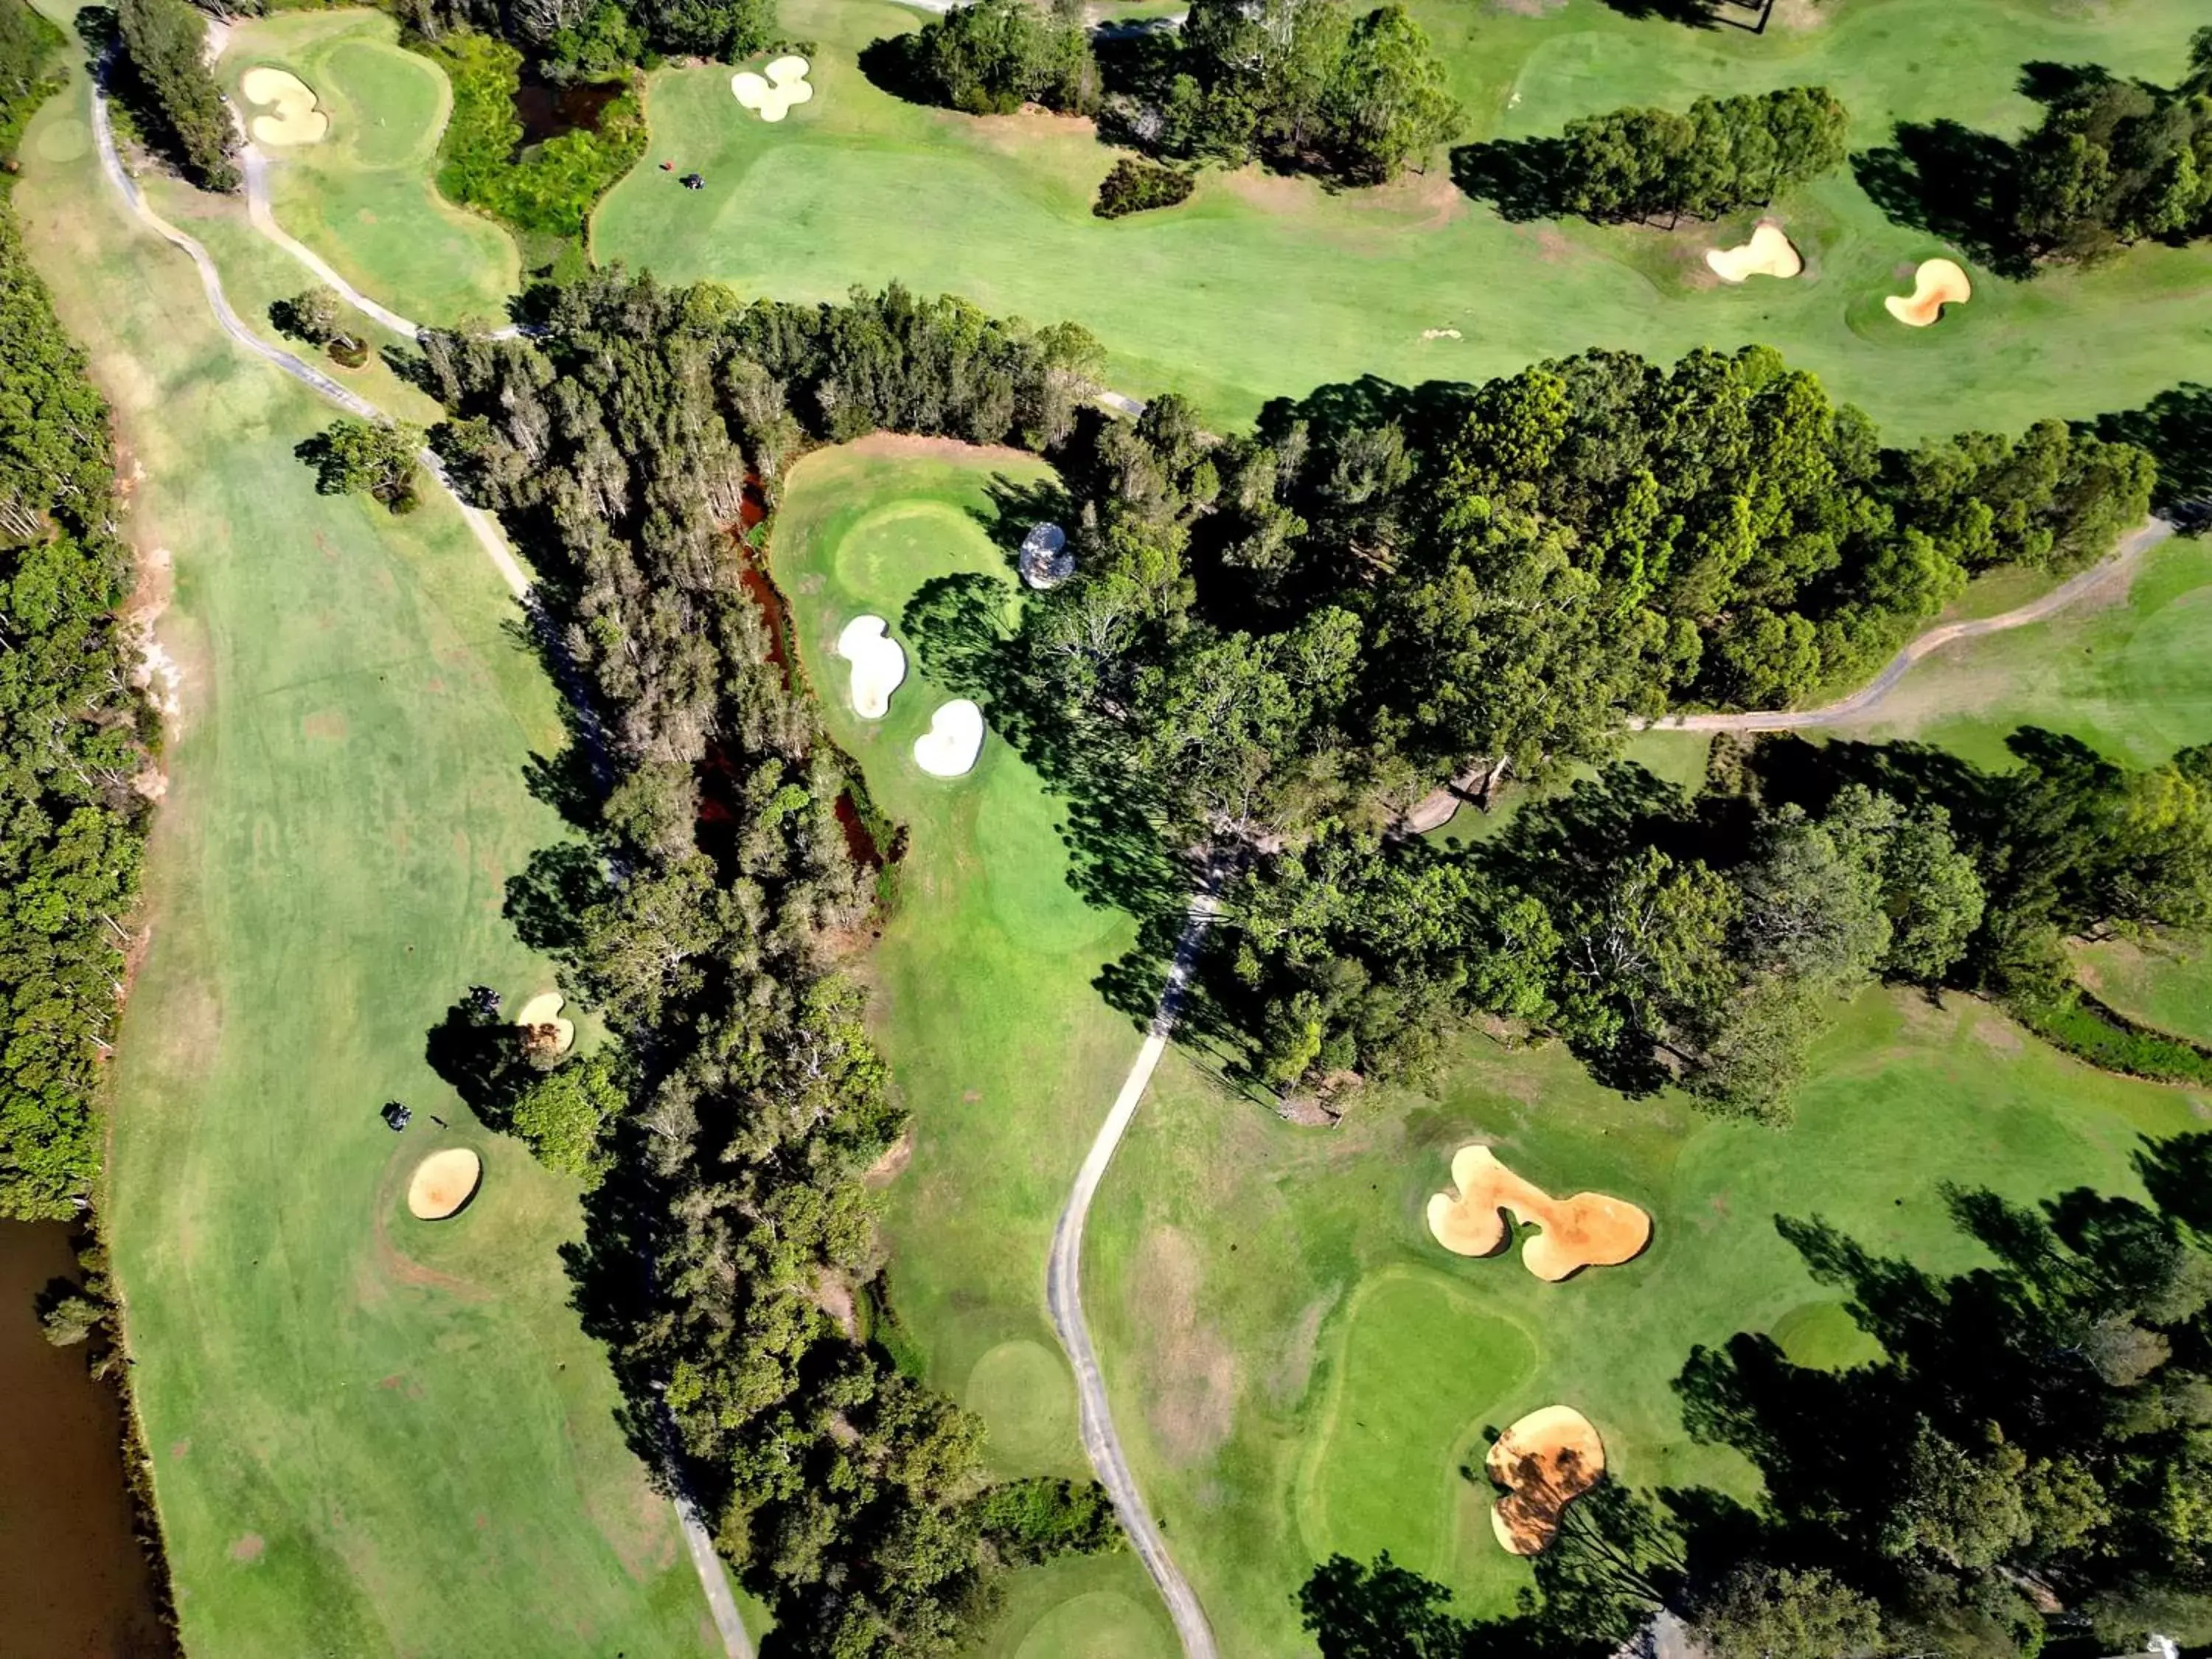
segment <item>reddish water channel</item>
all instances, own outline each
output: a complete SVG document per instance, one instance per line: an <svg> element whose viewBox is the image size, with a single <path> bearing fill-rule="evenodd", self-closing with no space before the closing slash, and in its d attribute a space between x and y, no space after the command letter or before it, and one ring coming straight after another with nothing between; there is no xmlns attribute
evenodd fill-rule
<svg viewBox="0 0 2212 1659"><path fill-rule="evenodd" d="M33 1300L51 1279L76 1273L70 1229L65 1224L0 1222L0 1653L70 1659L166 1659L173 1651L159 1615L152 1573L135 1537L121 1449L122 1413L117 1393L87 1376L84 1348L56 1349L44 1340Z"/></svg>

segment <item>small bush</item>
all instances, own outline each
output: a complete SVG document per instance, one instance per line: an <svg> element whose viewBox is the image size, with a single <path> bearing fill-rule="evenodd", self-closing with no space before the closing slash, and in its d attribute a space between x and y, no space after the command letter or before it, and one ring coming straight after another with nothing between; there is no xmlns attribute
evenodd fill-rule
<svg viewBox="0 0 2212 1659"><path fill-rule="evenodd" d="M999 1484L984 1492L976 1501L976 1517L981 1532L1010 1565L1030 1565L1068 1553L1091 1554L1119 1548L1123 1536L1105 1489L1094 1480L1079 1486L1066 1479L1035 1478Z"/></svg>
<svg viewBox="0 0 2212 1659"><path fill-rule="evenodd" d="M1176 206L1188 198L1195 184L1192 174L1181 169L1131 158L1122 158L1102 182L1093 210L1095 216L1110 220L1144 210Z"/></svg>

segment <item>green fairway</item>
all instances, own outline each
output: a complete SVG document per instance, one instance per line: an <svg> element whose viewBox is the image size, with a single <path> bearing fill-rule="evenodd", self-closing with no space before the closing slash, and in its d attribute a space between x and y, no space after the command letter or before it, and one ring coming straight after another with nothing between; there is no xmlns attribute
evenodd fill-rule
<svg viewBox="0 0 2212 1659"><path fill-rule="evenodd" d="M915 766L910 749L948 693L919 659L901 619L926 580L958 572L996 574L1013 592L1010 556L986 528L998 518L992 492L1034 485L1050 475L1033 459L907 440L879 439L810 456L790 474L775 527L769 568L789 602L799 653L835 739L859 761L878 807L909 830L893 909L867 959L873 1027L913 1121L911 1162L885 1193L893 1304L930 1381L981 1413L989 1431L988 1462L998 1474L1089 1476L1075 1428L1074 1385L1043 1308L1043 1267L1052 1228L1076 1170L1137 1048L1137 1036L1091 990L1090 980L1130 943L1132 926L1121 914L1090 906L1069 887L1056 800L995 732L969 776L934 780ZM984 1651L1033 1659L1111 1654L1141 1659L1173 1651L1165 1613L1133 1556L1125 1553L1020 1573ZM883 617L908 652L908 673L882 722L860 721L847 698L848 668L831 650L843 623L864 612Z"/></svg>
<svg viewBox="0 0 2212 1659"><path fill-rule="evenodd" d="M131 225L80 145L87 91L82 75L38 117L15 198L61 313L118 408L139 546L166 550L175 590L159 635L181 678L166 757L170 784L149 854L145 921L151 937L119 1036L106 1216L136 1360L134 1380L188 1647L221 1656L481 1652L675 1655L706 1652L712 1629L671 1511L625 1443L603 1350L580 1333L557 1250L580 1231L574 1188L479 1127L423 1064L424 1031L471 981L516 995L552 982L501 918L503 878L560 827L524 785L525 765L563 741L551 688L514 632L517 613L492 568L442 495L400 520L358 498L321 498L291 450L330 410L219 336L183 255ZM459 1219L428 1225L407 1216L404 1184L417 1159L453 1144L482 1152L484 1187ZM393 1097L414 1107L414 1127L395 1137L377 1114Z"/></svg>
<svg viewBox="0 0 2212 1659"><path fill-rule="evenodd" d="M1821 1047L1794 1127L1780 1132L1703 1117L1678 1098L1630 1100L1595 1086L1559 1048L1508 1051L1480 1036L1433 1092L1369 1097L1334 1130L1297 1129L1215 1085L1179 1052L1164 1065L1093 1213L1089 1301L1117 1413L1139 1479L1230 1656L1303 1651L1290 1597L1327 1549L1392 1555L1449 1583L1465 1607L1503 1613L1529 1570L1497 1547L1480 1522L1491 1492L1459 1480L1478 1430L1547 1403L1573 1404L1599 1427L1613 1472L1636 1487L1702 1484L1748 1497L1752 1473L1734 1451L1689 1443L1670 1384L1695 1343L1717 1344L1739 1329L1773 1331L1808 1363L1850 1364L1868 1352L1775 1229L1775 1216L1824 1217L1863 1244L1943 1272L1978 1258L1945 1213L1940 1186L1954 1180L2028 1200L2079 1183L2138 1191L2128 1161L2141 1136L2196 1126L2188 1096L2094 1073L2057 1055L1981 1005L1873 994L1852 1006ZM1461 1261L1436 1248L1420 1219L1426 1195L1446 1186L1451 1148L1493 1136L1510 1165L1553 1189L1617 1193L1654 1214L1653 1245L1634 1262L1546 1285L1510 1255ZM1159 1331L1157 1263L1171 1240L1188 1309L1176 1341ZM1461 1316L1394 1305L1448 1284ZM1191 1433L1192 1399L1206 1400L1209 1435ZM1448 1364L1435 1352L1445 1341L1467 1346ZM1369 1431L1346 1439L1347 1410Z"/></svg>
<svg viewBox="0 0 2212 1659"><path fill-rule="evenodd" d="M346 10L289 13L236 22L217 73L242 115L253 115L237 85L246 70L261 64L289 70L309 85L331 120L328 136L319 143L263 149L270 159L272 207L278 222L371 297L410 318L430 324L451 324L469 317L503 318L505 300L520 286L520 258L512 237L491 222L446 203L430 183L437 143L451 106L451 93L443 71L428 59L398 46L396 23L382 13ZM293 292L314 279L298 268Z"/></svg>
<svg viewBox="0 0 2212 1659"><path fill-rule="evenodd" d="M1722 288L1703 266L1702 250L1739 241L1753 216L1671 234L1577 223L1510 225L1459 192L1443 166L1380 191L1330 193L1311 180L1208 173L1186 208L1107 223L1089 210L1111 158L1085 123L1034 115L979 119L907 105L870 85L854 59L870 40L915 26L915 12L879 0L784 0L783 28L814 41L815 99L773 126L744 114L720 67L671 68L653 76L647 100L654 156L705 174L701 193L648 165L616 187L596 216L594 252L678 281L714 276L779 298L826 299L897 278L921 290L957 292L997 313L1084 322L1108 347L1113 383L1131 392L1184 390L1218 420L1247 418L1266 398L1357 377L1482 379L1552 355L1607 345L1668 358L1694 345L1768 342L1874 414L1893 437L2132 407L2179 380L2212 378L2212 249L2140 248L2109 265L2012 284L1975 270L1976 298L1924 331L1899 327L1881 309L1901 267L1942 250L1925 236L1889 222L1844 170L1775 207L1809 262L1805 277ZM1516 7L1415 0L1470 112L1469 139L1554 133L1571 118L1625 105L1825 82L1854 112L1854 149L1887 143L1893 120L1948 117L2009 137L2034 107L2013 89L2021 65L2033 59L2101 63L2117 73L2172 80L2199 15L2188 0L2116 0L2093 13L2058 0L1853 0L1810 28L1778 24L1762 36L1627 18L1593 0L1532 18Z"/></svg>

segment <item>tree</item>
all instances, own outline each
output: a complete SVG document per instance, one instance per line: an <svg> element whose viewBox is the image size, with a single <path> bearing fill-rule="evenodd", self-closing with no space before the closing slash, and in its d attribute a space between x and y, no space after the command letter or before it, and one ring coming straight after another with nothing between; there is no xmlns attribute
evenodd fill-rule
<svg viewBox="0 0 2212 1659"><path fill-rule="evenodd" d="M1754 1561L1736 1565L1698 1613L1692 1627L1698 1644L1712 1659L1855 1659L1881 1652L1881 1628L1878 1605L1824 1568L1797 1571Z"/></svg>
<svg viewBox="0 0 2212 1659"><path fill-rule="evenodd" d="M955 6L912 34L878 43L872 51L896 62L895 74L910 95L971 114L1008 113L1031 101L1065 113L1088 113L1097 105L1098 82L1079 0L1055 0L1048 11L1024 0L976 0Z"/></svg>
<svg viewBox="0 0 2212 1659"><path fill-rule="evenodd" d="M299 451L318 468L318 492L327 495L366 492L397 514L410 511L418 504L416 468L425 435L420 428L388 420L368 421L343 416L334 421L319 437L304 441Z"/></svg>
<svg viewBox="0 0 2212 1659"><path fill-rule="evenodd" d="M601 1142L607 1126L627 1110L629 1102L614 1049L603 1048L585 1058L561 1066L526 1085L514 1100L509 1123L541 1163L595 1187L611 1166L611 1156Z"/></svg>
<svg viewBox="0 0 2212 1659"><path fill-rule="evenodd" d="M205 19L185 0L118 0L117 14L121 40L131 74L155 133L192 181L206 191L226 191L236 189L240 177L232 160L238 143L237 131L207 64Z"/></svg>
<svg viewBox="0 0 2212 1659"><path fill-rule="evenodd" d="M1383 183L1408 163L1420 161L1457 134L1464 113L1446 87L1443 72L1425 33L1401 5L1389 4L1370 12L1353 24L1341 55L1328 76L1320 112L1337 171L1357 183Z"/></svg>

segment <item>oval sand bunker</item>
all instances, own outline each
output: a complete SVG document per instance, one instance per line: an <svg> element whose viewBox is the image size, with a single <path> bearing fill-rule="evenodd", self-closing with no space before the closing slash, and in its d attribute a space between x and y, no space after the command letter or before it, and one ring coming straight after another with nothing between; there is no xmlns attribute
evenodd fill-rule
<svg viewBox="0 0 2212 1659"><path fill-rule="evenodd" d="M1487 1146L1469 1144L1453 1155L1451 1172L1457 1195L1437 1192L1428 1201L1425 1218L1431 1234L1445 1249L1462 1256L1485 1256L1501 1249L1510 1238L1504 1212L1542 1230L1524 1245L1522 1261L1529 1272L1550 1283L1562 1280L1587 1267L1616 1266L1638 1255L1650 1240L1652 1222L1646 1212L1626 1200L1586 1191L1559 1200L1501 1164Z"/></svg>
<svg viewBox="0 0 2212 1659"><path fill-rule="evenodd" d="M432 1154L417 1165L410 1180L407 1200L410 1212L419 1219L448 1218L464 1208L475 1195L482 1179L482 1162L477 1152L465 1148L453 1148Z"/></svg>
<svg viewBox="0 0 2212 1659"><path fill-rule="evenodd" d="M1802 256L1776 222L1761 221L1747 242L1729 249L1707 249L1705 257L1709 267L1725 282L1738 285L1754 274L1785 279L1796 277L1802 270Z"/></svg>
<svg viewBox="0 0 2212 1659"><path fill-rule="evenodd" d="M914 743L915 764L930 775L945 778L963 776L975 767L984 737L984 721L979 706L969 699L957 699L940 707L933 715L930 730Z"/></svg>
<svg viewBox="0 0 2212 1659"><path fill-rule="evenodd" d="M329 117L317 107L316 94L302 81L287 70L264 65L249 69L241 79L240 90L249 104L273 108L275 113L255 116L249 125L255 141L278 148L319 142L327 135Z"/></svg>
<svg viewBox="0 0 2212 1659"><path fill-rule="evenodd" d="M888 623L880 617L864 615L851 619L841 632L836 647L837 654L851 662L850 699L856 714L864 720L881 720L886 714L890 696L902 682L907 672L905 653L897 642L888 637Z"/></svg>
<svg viewBox="0 0 2212 1659"><path fill-rule="evenodd" d="M1526 1415L1510 1426L1491 1449L1485 1463L1487 1474L1507 1492L1492 1506L1492 1529L1502 1547L1517 1556L1541 1553L1555 1540L1568 1504L1604 1478L1605 1455L1602 1441L1589 1419L1571 1407L1552 1405Z"/></svg>
<svg viewBox="0 0 2212 1659"><path fill-rule="evenodd" d="M1965 270L1948 258L1935 258L1923 262L1916 271L1914 293L1910 296L1887 296L1884 306L1893 318L1910 326L1926 327L1939 320L1945 305L1967 302L1972 297L1972 286Z"/></svg>
<svg viewBox="0 0 2212 1659"><path fill-rule="evenodd" d="M560 1015L566 1000L559 992L547 992L533 996L524 1004L516 1017L515 1024L526 1033L526 1041L541 1042L545 1051L557 1055L568 1053L574 1044L574 1029L573 1023Z"/></svg>

